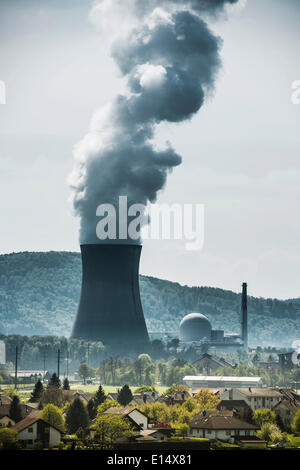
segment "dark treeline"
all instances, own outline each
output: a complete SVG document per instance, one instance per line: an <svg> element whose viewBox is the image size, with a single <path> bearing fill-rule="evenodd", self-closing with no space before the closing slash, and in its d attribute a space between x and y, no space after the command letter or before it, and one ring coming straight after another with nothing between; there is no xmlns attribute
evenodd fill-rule
<svg viewBox="0 0 300 470"><path fill-rule="evenodd" d="M69 336L73 325L80 293L81 277L81 261L79 253L58 252L38 253L23 252L0 256L0 333L7 334L58 336ZM150 277L140 276L141 299L149 331L177 332L180 321L185 314L195 311L207 315L215 329L225 329L226 333L239 332L241 295L220 289L207 287L188 287L175 283ZM249 338L251 346L266 345L289 346L300 336L300 303L295 300L287 301L249 297Z"/></svg>

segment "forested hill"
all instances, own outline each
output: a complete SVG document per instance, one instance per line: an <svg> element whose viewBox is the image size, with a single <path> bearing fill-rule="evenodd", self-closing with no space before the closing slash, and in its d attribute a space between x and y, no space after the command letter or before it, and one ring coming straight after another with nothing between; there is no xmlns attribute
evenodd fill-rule
<svg viewBox="0 0 300 470"><path fill-rule="evenodd" d="M23 252L0 256L0 332L4 334L39 335L51 335L66 336L70 335L80 294L81 274L81 261L79 253L63 252ZM214 328L225 329L226 333L239 332L241 295L229 291L207 287L187 287L176 283L145 276L140 276L140 285L143 307L149 331L177 331L180 320L186 314L192 312L200 312L208 316ZM255 345L270 345L291 346L292 341L300 337L300 303L249 297L249 322L250 344Z"/></svg>

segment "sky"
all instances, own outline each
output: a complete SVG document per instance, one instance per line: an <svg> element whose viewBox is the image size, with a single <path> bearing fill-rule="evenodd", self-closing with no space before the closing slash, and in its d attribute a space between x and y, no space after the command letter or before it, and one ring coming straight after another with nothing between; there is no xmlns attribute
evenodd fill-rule
<svg viewBox="0 0 300 470"><path fill-rule="evenodd" d="M300 105L291 104L292 82L300 79L300 0L251 0L241 9L210 23L210 28L223 39L222 58L223 66L216 83L215 92L193 119L182 124L161 124L157 130L157 143L169 142L184 160L168 177L167 183L157 202L205 204L205 239L203 248L198 251L187 251L183 240L145 240L143 248L140 273L191 285L205 285L240 291L242 282L248 282L250 295L283 299L300 297L300 223L298 204L300 197ZM73 212L67 178L73 167L73 146L87 133L93 112L124 89L124 83L109 51L109 31L102 35L89 18L91 1L0 0L0 79L6 83L6 105L0 104L0 253L55 250L79 251L78 233L79 223Z"/></svg>

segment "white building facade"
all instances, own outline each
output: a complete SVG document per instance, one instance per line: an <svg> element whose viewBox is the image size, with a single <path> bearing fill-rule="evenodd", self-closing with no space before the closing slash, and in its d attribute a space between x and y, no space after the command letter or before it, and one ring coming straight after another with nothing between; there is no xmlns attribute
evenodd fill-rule
<svg viewBox="0 0 300 470"><path fill-rule="evenodd" d="M281 393L277 390L269 388L254 388L251 387L247 388L238 388L234 389L226 390L220 394L220 399L223 400L229 399L236 400L244 400L250 407L254 411L264 409L271 409L281 401L283 397Z"/></svg>

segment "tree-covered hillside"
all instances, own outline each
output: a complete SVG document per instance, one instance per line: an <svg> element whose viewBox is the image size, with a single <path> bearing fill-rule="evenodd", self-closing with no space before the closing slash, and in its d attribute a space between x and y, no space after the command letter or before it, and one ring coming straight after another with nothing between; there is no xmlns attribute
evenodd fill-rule
<svg viewBox="0 0 300 470"><path fill-rule="evenodd" d="M24 252L0 256L0 332L5 334L40 335L70 336L80 294L81 274L81 261L79 253L61 252ZM214 329L225 329L226 333L239 332L241 295L233 292L209 287L189 287L152 277L140 276L140 285L143 307L149 331L177 331L180 320L186 314L192 312L200 312L208 316ZM294 301L290 302L268 299L249 297L249 323L250 345L268 345L291 346L292 342L300 337L300 304Z"/></svg>

